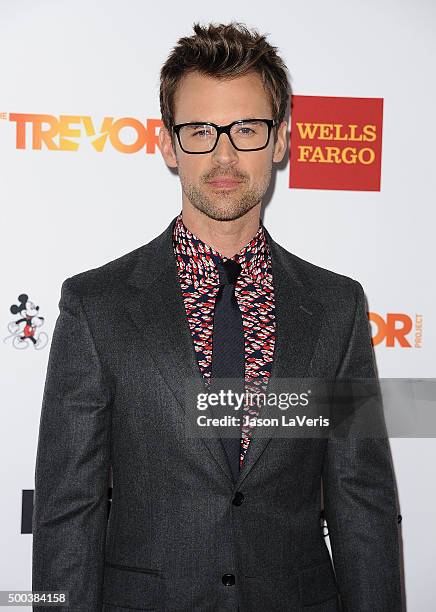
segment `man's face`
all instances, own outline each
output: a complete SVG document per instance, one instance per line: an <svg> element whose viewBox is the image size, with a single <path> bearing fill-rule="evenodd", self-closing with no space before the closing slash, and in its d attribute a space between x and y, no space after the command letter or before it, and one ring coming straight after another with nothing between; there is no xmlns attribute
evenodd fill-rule
<svg viewBox="0 0 436 612"><path fill-rule="evenodd" d="M176 138L173 150L168 132L162 128L160 135L161 150L167 164L178 169L184 200L188 200L195 208L215 220L233 220L241 217L261 201L271 181L272 162L282 161L286 148L286 135L287 123L283 121L279 128L277 143L274 143L274 132L271 131L270 141L265 149L257 151L239 151L234 148L226 134L222 134L214 150L210 153L198 154L189 154L182 151ZM258 74L253 73L230 80L220 80L194 72L183 77L177 89L175 97L175 124L189 122L212 122L222 126L237 120L247 118L272 118L271 103Z"/></svg>

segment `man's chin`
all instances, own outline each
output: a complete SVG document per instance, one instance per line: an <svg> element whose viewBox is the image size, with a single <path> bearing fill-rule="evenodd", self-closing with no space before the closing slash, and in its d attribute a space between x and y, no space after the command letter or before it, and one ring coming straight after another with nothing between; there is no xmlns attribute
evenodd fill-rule
<svg viewBox="0 0 436 612"><path fill-rule="evenodd" d="M261 194L256 191L249 191L236 193L236 190L227 190L219 191L215 189L213 193L197 190L192 188L184 190L185 194L193 207L211 219L218 221L233 221L242 217L248 213L252 208L258 204L261 199Z"/></svg>
<svg viewBox="0 0 436 612"><path fill-rule="evenodd" d="M232 221L240 218L244 216L253 206L248 207L235 205L236 206L223 206L215 205L213 206L206 206L196 207L207 216L213 220L222 221Z"/></svg>

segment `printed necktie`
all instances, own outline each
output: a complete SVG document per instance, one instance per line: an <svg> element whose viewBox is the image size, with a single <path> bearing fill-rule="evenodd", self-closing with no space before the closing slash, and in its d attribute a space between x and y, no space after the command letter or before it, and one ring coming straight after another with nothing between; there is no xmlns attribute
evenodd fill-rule
<svg viewBox="0 0 436 612"><path fill-rule="evenodd" d="M235 294L235 285L241 270L241 264L231 259L221 260L217 263L220 285L215 304L212 343L211 381L214 392L230 389L235 392L243 393L245 389L245 364L244 335L242 315ZM240 445L241 431L240 427L232 429L231 437L221 437L222 442L228 457L234 480L238 478L240 466ZM218 380L223 378L238 379L229 384L225 385ZM233 414L240 418L242 423L242 410ZM230 408L226 408L221 415L231 414ZM229 433L230 428L226 428Z"/></svg>

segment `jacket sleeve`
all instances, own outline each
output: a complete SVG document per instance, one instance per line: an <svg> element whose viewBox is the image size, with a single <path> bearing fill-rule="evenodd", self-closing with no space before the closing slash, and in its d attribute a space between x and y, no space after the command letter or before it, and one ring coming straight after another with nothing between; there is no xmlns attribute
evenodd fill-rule
<svg viewBox="0 0 436 612"><path fill-rule="evenodd" d="M396 494L388 436L381 435L366 437L356 435L328 439L323 468L324 511L327 522L335 571L343 608L347 612L401 612L401 586ZM338 380L365 379L377 379L363 287L355 280L356 296L354 322L348 346L337 374Z"/></svg>
<svg viewBox="0 0 436 612"><path fill-rule="evenodd" d="M69 606L34 606L38 612L57 610L92 612L101 611L106 528L108 515L108 493L110 459L111 393L106 383L84 310L78 297L70 287L70 278L63 282L59 306L60 312L55 325L50 351L41 412L35 471L35 488L32 524L33 540L32 591L68 591Z"/></svg>

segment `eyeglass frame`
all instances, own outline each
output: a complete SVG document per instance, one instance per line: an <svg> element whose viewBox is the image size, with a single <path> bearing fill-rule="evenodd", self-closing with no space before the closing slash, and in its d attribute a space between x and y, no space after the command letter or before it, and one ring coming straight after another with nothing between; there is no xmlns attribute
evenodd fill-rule
<svg viewBox="0 0 436 612"><path fill-rule="evenodd" d="M172 130L176 134L179 145L183 152L190 154L200 154L211 153L216 147L223 132L227 134L232 145L237 151L247 152L256 151L265 149L269 143L272 128L278 126L278 121L271 119L249 118L251 119L242 119L234 121L224 126L221 126L211 122L189 122L173 125ZM266 143L264 146L251 149L242 149L237 147L234 143L231 136L230 131L233 125L244 123L251 121L262 121L266 123L268 128L268 134ZM216 141L213 147L207 151L188 151L182 147L179 133L181 128L188 125L209 126L215 127L217 134Z"/></svg>

